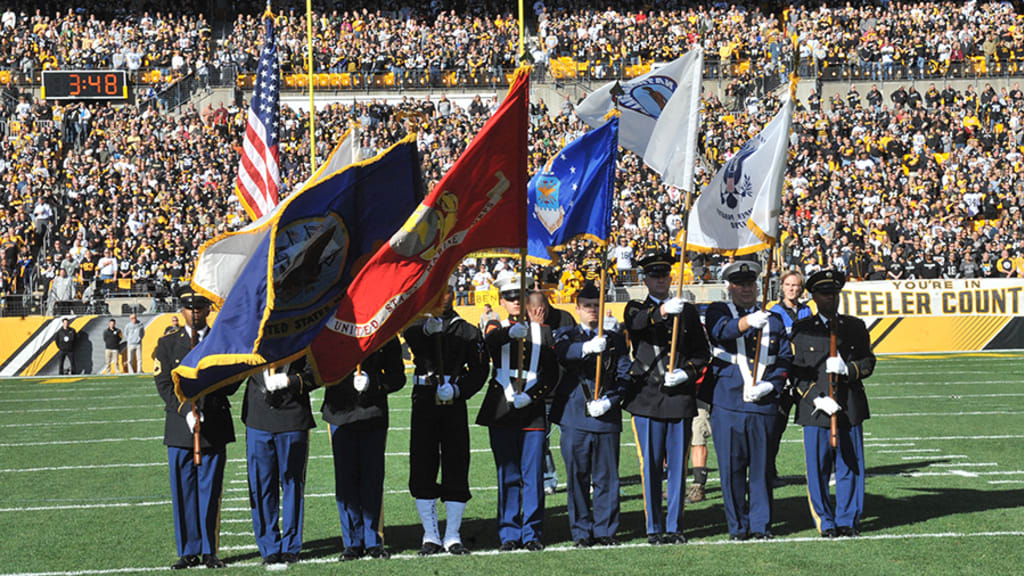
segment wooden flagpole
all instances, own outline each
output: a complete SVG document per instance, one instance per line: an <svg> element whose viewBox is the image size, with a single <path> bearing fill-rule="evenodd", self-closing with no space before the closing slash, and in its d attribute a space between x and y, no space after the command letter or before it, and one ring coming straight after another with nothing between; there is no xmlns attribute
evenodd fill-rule
<svg viewBox="0 0 1024 576"><path fill-rule="evenodd" d="M685 194L684 207L682 216L683 220L683 226L681 234L681 242L680 267L676 285L676 297L681 298L683 289L685 270L687 259L687 241L688 235L689 213L692 207L692 191L693 185L691 183ZM683 314L678 314L673 317L673 326L669 360L669 364L668 373L674 372L675 367L675 362L679 340L679 333L681 328L680 319ZM685 325L682 328L685 332Z"/></svg>
<svg viewBox="0 0 1024 576"><path fill-rule="evenodd" d="M606 277L606 266L602 264L600 279L600 288L597 336L602 337L604 332L605 293ZM597 355L596 361L595 376L594 399L596 401L600 398L601 376L603 361L603 352Z"/></svg>

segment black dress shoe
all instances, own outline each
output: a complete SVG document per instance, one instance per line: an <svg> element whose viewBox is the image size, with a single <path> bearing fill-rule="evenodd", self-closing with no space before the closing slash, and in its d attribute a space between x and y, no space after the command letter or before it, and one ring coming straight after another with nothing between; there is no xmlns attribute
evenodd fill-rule
<svg viewBox="0 0 1024 576"><path fill-rule="evenodd" d="M686 537L679 533L665 533L662 538L663 543L668 544L684 544L687 542Z"/></svg>
<svg viewBox="0 0 1024 576"><path fill-rule="evenodd" d="M755 532L750 534L750 539L755 540L770 540L774 538L770 532Z"/></svg>
<svg viewBox="0 0 1024 576"><path fill-rule="evenodd" d="M856 537L860 534L855 528L846 526L840 526L837 530L837 536L842 537Z"/></svg>
<svg viewBox="0 0 1024 576"><path fill-rule="evenodd" d="M200 557L197 555L187 555L180 558L169 568L173 570L185 569L201 565Z"/></svg>
<svg viewBox="0 0 1024 576"><path fill-rule="evenodd" d="M745 534L730 534L729 539L731 541L746 541L749 537Z"/></svg>
<svg viewBox="0 0 1024 576"><path fill-rule="evenodd" d="M837 532L835 528L829 528L821 532L821 537L831 539L836 538Z"/></svg>
<svg viewBox="0 0 1024 576"><path fill-rule="evenodd" d="M340 556L339 556L338 560L342 562L350 561L359 559L364 555L364 551L363 547L359 546L351 546L345 548Z"/></svg>
<svg viewBox="0 0 1024 576"><path fill-rule="evenodd" d="M594 544L590 538L579 538L574 543L574 548L589 548Z"/></svg>
<svg viewBox="0 0 1024 576"><path fill-rule="evenodd" d="M520 548L520 543L517 541L504 541L499 548L499 552L507 552L514 551Z"/></svg>
<svg viewBox="0 0 1024 576"><path fill-rule="evenodd" d="M222 568L227 565L215 554L204 554L202 558L202 562L207 568L212 569Z"/></svg>
<svg viewBox="0 0 1024 576"><path fill-rule="evenodd" d="M366 556L375 559L386 559L390 558L390 554L380 546L375 546L366 549Z"/></svg>
<svg viewBox="0 0 1024 576"><path fill-rule="evenodd" d="M425 556L434 555L440 553L445 549L441 545L433 542L428 542L423 543L418 553L419 556Z"/></svg>
<svg viewBox="0 0 1024 576"><path fill-rule="evenodd" d="M656 546L661 545L664 543L662 534L649 534L647 538L648 544Z"/></svg>
<svg viewBox="0 0 1024 576"><path fill-rule="evenodd" d="M266 565L276 564L281 562L281 553L273 553L263 559L263 564Z"/></svg>
<svg viewBox="0 0 1024 576"><path fill-rule="evenodd" d="M619 542L615 538L610 536L601 537L596 540L596 545L603 546L618 546Z"/></svg>
<svg viewBox="0 0 1024 576"><path fill-rule="evenodd" d="M540 551L544 549L544 545L538 540L533 540L526 542L523 546L523 548L528 551Z"/></svg>
<svg viewBox="0 0 1024 576"><path fill-rule="evenodd" d="M292 564L299 562L299 554L295 553L281 553L281 563Z"/></svg>
<svg viewBox="0 0 1024 576"><path fill-rule="evenodd" d="M460 542L456 542L447 547L448 552L453 555L469 555L470 551Z"/></svg>

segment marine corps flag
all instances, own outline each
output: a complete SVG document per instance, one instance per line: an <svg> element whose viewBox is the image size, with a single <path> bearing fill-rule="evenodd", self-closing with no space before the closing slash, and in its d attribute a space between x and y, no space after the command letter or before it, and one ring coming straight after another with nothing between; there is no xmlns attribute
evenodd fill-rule
<svg viewBox="0 0 1024 576"><path fill-rule="evenodd" d="M528 69L520 68L517 72L506 98L453 166L390 241L374 255L350 285L336 311L311 346L311 364L321 380L328 384L339 381L353 371L360 361L395 335L434 301L446 287L450 273L468 253L491 248L515 248L526 242L527 137L528 121Z"/></svg>
<svg viewBox="0 0 1024 576"><path fill-rule="evenodd" d="M386 242L416 206L422 196L422 181L414 134L377 156L327 176L286 199L263 225L264 229L249 232L261 239L239 272L208 335L190 352L172 374L179 399L192 400L269 367L283 365L303 355L366 260Z"/></svg>
<svg viewBox="0 0 1024 576"><path fill-rule="evenodd" d="M791 98L786 98L779 113L762 131L743 145L723 166L701 192L689 215L687 249L701 252L714 252L736 255L750 254L771 246L778 238L778 223L789 145L789 134L794 106Z"/></svg>

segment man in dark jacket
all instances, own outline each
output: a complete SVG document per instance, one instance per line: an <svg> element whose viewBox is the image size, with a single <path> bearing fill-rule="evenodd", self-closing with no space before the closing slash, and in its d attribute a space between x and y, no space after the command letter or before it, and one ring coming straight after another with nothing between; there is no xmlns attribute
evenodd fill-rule
<svg viewBox="0 0 1024 576"><path fill-rule="evenodd" d="M74 349L77 338L77 331L70 324L70 319L66 317L62 319L62 325L53 338L58 350L57 358L60 376L66 374L64 366L66 359L70 362L70 374L76 374L77 370L74 353Z"/></svg>
<svg viewBox="0 0 1024 576"><path fill-rule="evenodd" d="M870 417L863 381L873 373L875 358L871 350L869 333L863 321L854 317L837 313L839 296L846 279L841 271L828 269L817 272L808 279L807 287L817 306L818 314L798 321L793 326L793 377L801 398L796 409L796 423L803 426L809 502L816 525L823 537L856 536L863 513L865 484L865 467L862 422ZM836 477L835 505L829 493L829 477L834 470ZM830 429L833 414L836 418L837 431L836 446L832 448ZM836 356L830 356L830 340L833 329L836 337Z"/></svg>

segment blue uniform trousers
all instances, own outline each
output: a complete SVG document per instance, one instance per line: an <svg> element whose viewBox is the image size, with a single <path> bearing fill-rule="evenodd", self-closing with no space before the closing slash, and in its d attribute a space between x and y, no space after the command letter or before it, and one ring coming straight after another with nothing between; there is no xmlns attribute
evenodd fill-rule
<svg viewBox="0 0 1024 576"><path fill-rule="evenodd" d="M573 540L614 536L619 522L619 454L620 432L597 433L562 426L560 443L566 471L568 517ZM592 502L590 490L592 485L593 489Z"/></svg>
<svg viewBox="0 0 1024 576"><path fill-rule="evenodd" d="M682 533L684 506L683 507L686 456L690 440L692 417L678 420L662 420L633 415L633 424L642 475L647 534ZM667 495L668 513L664 515L661 503L662 497L663 463L668 466Z"/></svg>
<svg viewBox="0 0 1024 576"><path fill-rule="evenodd" d="M197 468L193 463L193 450L170 446L168 450L168 456L174 525L178 556L209 554L217 554L219 530L219 512L222 493L226 451L224 447L203 452L201 465Z"/></svg>
<svg viewBox="0 0 1024 576"><path fill-rule="evenodd" d="M769 534L771 525L772 491L772 480L770 466L770 446L775 423L775 415L732 411L716 406L711 415L713 440L720 472L724 505L729 533L733 536L745 536L750 533Z"/></svg>
<svg viewBox="0 0 1024 576"><path fill-rule="evenodd" d="M246 434L248 479L253 528L260 554L265 558L276 553L299 554L302 544L305 476L309 445L309 434L308 430L273 433L247 427Z"/></svg>
<svg viewBox="0 0 1024 576"><path fill-rule="evenodd" d="M807 474L807 486L812 515L820 532L840 526L858 529L864 508L865 486L865 469L862 426L858 425L851 427L838 427L838 451L830 446L830 429L813 426L804 426L804 445ZM836 501L834 507L829 491L829 479L834 467L836 475Z"/></svg>
<svg viewBox="0 0 1024 576"><path fill-rule="evenodd" d="M387 430L383 428L366 430L352 429L330 425L334 458L335 490L344 546L370 548L383 546L382 521L382 501L385 470L385 451Z"/></svg>
<svg viewBox="0 0 1024 576"><path fill-rule="evenodd" d="M495 426L490 426L489 431L490 444L498 473L498 519L499 537L502 543L509 541L523 543L541 539L545 497L543 489L543 449L545 430L525 430Z"/></svg>

